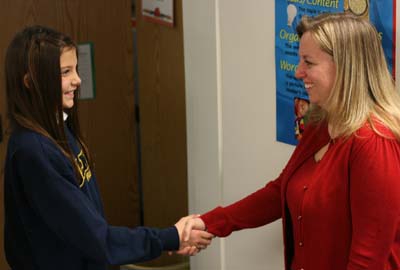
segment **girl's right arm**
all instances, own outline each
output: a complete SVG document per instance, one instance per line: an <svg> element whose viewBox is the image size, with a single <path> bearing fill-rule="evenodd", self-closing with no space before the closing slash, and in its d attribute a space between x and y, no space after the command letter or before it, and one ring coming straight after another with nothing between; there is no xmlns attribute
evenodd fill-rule
<svg viewBox="0 0 400 270"><path fill-rule="evenodd" d="M128 228L124 227L110 226L102 216L101 211L77 185L72 165L52 142L42 136L36 135L22 137L15 148L9 160L9 165L16 179L12 180L13 191L22 194L32 210L49 229L49 234L42 237L57 237L67 244L77 249L82 256L97 262L113 264L121 264L130 263L153 259L159 256L163 250L178 250L180 241L176 226L164 229L160 229L144 227Z"/></svg>

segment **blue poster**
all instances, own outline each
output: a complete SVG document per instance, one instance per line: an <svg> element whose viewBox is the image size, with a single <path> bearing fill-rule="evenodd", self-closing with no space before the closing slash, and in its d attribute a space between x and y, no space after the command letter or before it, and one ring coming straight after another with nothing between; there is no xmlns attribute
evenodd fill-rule
<svg viewBox="0 0 400 270"><path fill-rule="evenodd" d="M375 26L381 38L383 47L385 54L388 66L394 77L395 77L395 47L396 39L395 41L396 21L396 0L369 0L369 7L368 11L369 19Z"/></svg>
<svg viewBox="0 0 400 270"><path fill-rule="evenodd" d="M389 0L275 0L275 34L276 90L277 140L289 144L296 145L301 138L304 127L307 120L305 115L309 105L308 97L303 85L302 81L295 78L295 73L298 62L299 37L296 33L296 27L303 15L314 16L324 12L341 12L345 10L363 18L368 19L374 24L378 31L382 41L389 69L395 74L395 35L394 31L395 19L395 0L387 1Z"/></svg>

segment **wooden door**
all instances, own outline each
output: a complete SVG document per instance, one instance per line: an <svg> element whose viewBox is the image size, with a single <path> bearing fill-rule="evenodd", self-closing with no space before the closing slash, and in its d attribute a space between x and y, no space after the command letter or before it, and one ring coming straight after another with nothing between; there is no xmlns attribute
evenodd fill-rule
<svg viewBox="0 0 400 270"><path fill-rule="evenodd" d="M5 49L13 35L25 25L40 24L49 26L68 34L79 42L92 42L94 46L94 51L96 94L95 99L80 102L82 128L95 162L95 169L103 199L107 218L111 224L128 226L132 227L139 224L139 205L137 185L137 170L136 147L134 101L132 32L130 26L130 0L117 1L99 0L88 0L84 1L70 0L2 0L0 4L0 17L2 21L0 25L0 67L3 68ZM7 134L0 144L1 183L0 194L0 269L7 269L3 247L3 225L4 221L3 200L3 167L7 138ZM5 105L4 72L0 72L0 111L4 127Z"/></svg>
<svg viewBox="0 0 400 270"><path fill-rule="evenodd" d="M184 68L183 33L182 0L174 0L174 16L175 22L173 28L146 21L141 14L141 0L136 0L137 37L139 88L140 126L142 156L142 173L144 225L164 227L173 225L179 218L188 214L187 193L187 158L186 135L185 81ZM182 262L188 258L164 256L159 259L146 264L149 265L167 265Z"/></svg>

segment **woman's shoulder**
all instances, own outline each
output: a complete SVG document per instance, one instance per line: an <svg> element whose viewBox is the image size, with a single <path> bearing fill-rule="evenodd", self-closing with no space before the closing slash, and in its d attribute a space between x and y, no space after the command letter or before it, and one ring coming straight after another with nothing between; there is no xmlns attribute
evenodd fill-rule
<svg viewBox="0 0 400 270"><path fill-rule="evenodd" d="M376 164L392 164L400 161L400 142L398 141L389 127L379 122L375 121L371 123L367 122L345 141L350 150L349 161L359 161L374 160Z"/></svg>
<svg viewBox="0 0 400 270"><path fill-rule="evenodd" d="M391 129L380 121L374 118L369 121L365 122L354 134L354 136L356 140L360 140L376 138L386 140L392 140L396 141L396 138L394 134Z"/></svg>
<svg viewBox="0 0 400 270"><path fill-rule="evenodd" d="M353 149L352 153L359 154L372 157L380 151L387 151L390 149L396 152L400 153L400 142L396 138L390 128L378 121L374 120L372 122L367 122L355 132L350 138L351 144Z"/></svg>

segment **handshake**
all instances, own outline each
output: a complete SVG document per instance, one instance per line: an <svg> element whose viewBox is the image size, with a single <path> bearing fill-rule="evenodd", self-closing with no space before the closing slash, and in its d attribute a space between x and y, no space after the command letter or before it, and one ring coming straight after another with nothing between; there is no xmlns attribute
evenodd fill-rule
<svg viewBox="0 0 400 270"><path fill-rule="evenodd" d="M203 249L207 248L208 245L210 245L212 240L215 236L213 234L206 232L206 227L202 219L199 219L200 215L191 215L181 218L175 225L176 229L177 228L180 240L180 246L178 251L176 251L176 254L191 256L195 255Z"/></svg>

